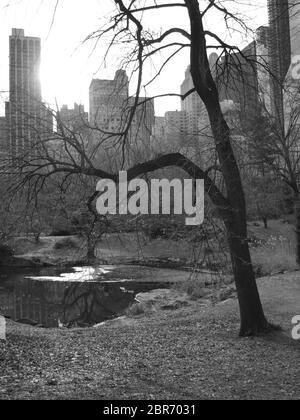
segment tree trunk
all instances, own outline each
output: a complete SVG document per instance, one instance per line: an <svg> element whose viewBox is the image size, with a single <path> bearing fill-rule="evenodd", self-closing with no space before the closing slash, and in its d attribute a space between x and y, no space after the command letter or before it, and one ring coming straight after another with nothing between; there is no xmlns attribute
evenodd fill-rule
<svg viewBox="0 0 300 420"><path fill-rule="evenodd" d="M266 229L268 229L268 218L266 217L261 218L263 219L264 227Z"/></svg>
<svg viewBox="0 0 300 420"><path fill-rule="evenodd" d="M87 257L88 263L93 263L95 260L96 259L95 254L95 244L93 238L92 239L89 235L87 238Z"/></svg>
<svg viewBox="0 0 300 420"><path fill-rule="evenodd" d="M236 285L240 309L241 319L241 323L240 336L251 336L263 334L273 330L275 328L266 320L258 291L250 254L248 239L246 209L246 203L240 174L230 141L230 131L222 113L217 95L212 102L208 100L208 110L219 159L227 191L227 198L229 202L229 207L224 221L227 229L228 241L231 255L234 277Z"/></svg>
<svg viewBox="0 0 300 420"><path fill-rule="evenodd" d="M267 332L273 328L267 321L264 314L257 287L250 254L248 242L245 198L239 169L232 148L230 138L230 130L225 120L220 104L218 90L212 75L207 54L207 48L204 28L198 0L184 0L189 12L191 27L191 73L196 91L204 103L207 110L218 156L227 191L228 208L224 209L226 214L224 221L227 228L227 232L240 308L241 318L241 325L240 336L246 336L255 335Z"/></svg>
<svg viewBox="0 0 300 420"><path fill-rule="evenodd" d="M265 317L259 295L250 256L249 247L244 233L244 226L240 225L238 221L233 218L232 222L227 222L226 225L228 233L228 238L231 255L233 270L237 291L241 317L241 323L240 336L253 336L263 334L272 330L273 328L268 322Z"/></svg>
<svg viewBox="0 0 300 420"><path fill-rule="evenodd" d="M298 192L295 197L295 208L296 226L296 248L297 262L300 267L300 195Z"/></svg>

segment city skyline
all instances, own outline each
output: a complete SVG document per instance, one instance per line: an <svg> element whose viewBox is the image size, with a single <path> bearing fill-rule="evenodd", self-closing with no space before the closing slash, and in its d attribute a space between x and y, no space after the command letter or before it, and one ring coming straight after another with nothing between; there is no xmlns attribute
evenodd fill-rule
<svg viewBox="0 0 300 420"><path fill-rule="evenodd" d="M84 104L86 110L89 110L89 103L88 90L92 78L111 79L120 66L114 56L106 66L102 64L103 52L101 57L99 49L92 54L93 43L81 44L87 35L102 24L102 20L98 18L113 7L110 1L100 3L92 0L90 8L86 8L83 1L72 2L68 0L61 3L56 13L53 25L52 20L54 8L56 2L51 0L46 4L38 0L21 0L16 12L13 2L8 8L6 3L2 2L3 15L0 19L0 49L7 58L0 64L0 90L8 92L8 78L7 74L8 54L6 39L12 27L24 28L27 35L40 37L42 41L42 65L41 76L43 99L55 106L54 96L55 92L60 107L65 104L70 106L75 102ZM154 96L163 90L166 92L179 93L189 59L188 53L184 53L176 62L176 71L171 73L167 71L162 74L159 82L155 83L147 92L147 96ZM267 5L265 0L255 0L252 7L247 4L247 8L256 18L255 27L267 22ZM169 98L155 102L156 114L159 116L170 110L180 110L181 106L179 99ZM182 23L182 14L174 10L171 21L174 25ZM158 30L163 26L164 18L162 17L157 24ZM65 27L66 17L71 13L72 19L68 18L67 31ZM244 46L249 42L245 39L240 39ZM255 24L252 19L250 24ZM134 95L133 90L129 93ZM233 34L233 39L237 35ZM4 113L4 108L0 114Z"/></svg>
<svg viewBox="0 0 300 420"><path fill-rule="evenodd" d="M22 117L18 123L18 111L14 120L13 103L21 104L22 110L28 99L23 98L23 90L30 93L34 100L41 101L48 98L42 92L39 71L42 61L41 37L25 35L24 28L13 28L9 43L9 82L10 86L9 95L9 101L6 105L7 124L11 127L10 132L10 144L17 138L17 134L12 134L12 130L22 132ZM113 132L118 129L116 122L123 118L119 109L124 101L134 101L134 96L130 91L130 86L134 83L128 68L124 69L119 68L115 74L115 78L100 78L102 72L91 79L88 96L89 102L88 110L90 123ZM294 51L298 38L296 30L290 31L290 19L295 29L295 21L293 15L289 17L288 8L290 4L287 0L283 3L269 0L267 3L268 7L270 28L265 26L258 28L257 39L269 38L268 44L271 68L275 76L278 72L278 78L282 83L291 63L292 48L281 46L280 42L284 43L293 39ZM199 130L199 121L206 120L202 102L197 94L192 94L176 107L166 107L164 111L166 130L172 133L177 125L183 131L182 127L186 124L188 134L196 137ZM220 86L220 102L230 100L246 112L247 117L256 112L258 101L258 93L256 86L258 76L253 73L252 82L249 78L246 87L245 80L238 82L238 75L234 76L236 80L232 86ZM84 110L85 106L84 102L76 100L74 108L68 110L69 102L56 103L68 121L68 115L78 115L78 109ZM188 65L177 89L182 95L188 92L194 86ZM256 49L258 45L257 41L252 41L242 50L244 54L254 57L257 53ZM115 109L111 110L107 102L116 88L121 92L122 100L115 98L113 102ZM212 72L219 56L212 51L210 57ZM271 91L271 102L277 101L277 96ZM28 67L32 69L28 72L27 66L33 53L34 60ZM279 73L279 66L286 66L281 77ZM159 118L160 114L154 104L154 115ZM36 53L31 51L31 43L35 46L37 42ZM5 122L1 119L1 131L5 130ZM245 74L250 74L252 70L244 68ZM150 123L148 132L151 134L153 122ZM235 61L236 54L231 54L231 60ZM286 20L281 10L286 10ZM267 28L273 36L267 36ZM223 58L218 62L222 67ZM14 86L18 85L18 89L14 92ZM277 87L274 81L270 85ZM24 138L24 134L18 137ZM286 36L282 35L285 30ZM241 57L236 59L240 62ZM20 60L20 65L16 63ZM100 120L98 115L100 110Z"/></svg>

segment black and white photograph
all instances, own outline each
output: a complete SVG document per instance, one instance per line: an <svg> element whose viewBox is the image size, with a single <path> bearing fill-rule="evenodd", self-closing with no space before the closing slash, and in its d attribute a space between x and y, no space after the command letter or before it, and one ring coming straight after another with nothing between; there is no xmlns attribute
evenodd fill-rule
<svg viewBox="0 0 300 420"><path fill-rule="evenodd" d="M201 413L200 402L208 400L300 400L300 0L0 0L0 401L31 400L95 401L94 417L199 417Z"/></svg>

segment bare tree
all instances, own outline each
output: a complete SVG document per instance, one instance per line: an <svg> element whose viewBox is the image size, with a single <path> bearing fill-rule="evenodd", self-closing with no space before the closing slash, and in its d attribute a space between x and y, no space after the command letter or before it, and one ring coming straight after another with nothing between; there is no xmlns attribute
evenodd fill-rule
<svg viewBox="0 0 300 420"><path fill-rule="evenodd" d="M26 158L19 161L18 167L22 175L20 186L29 183L37 193L49 177L62 173L65 180L74 175L81 175L97 178L107 178L119 182L118 175L108 169L95 158L97 152L104 143L112 145L115 155L118 149L121 154L123 163L131 126L138 108L147 102L147 99L141 101L140 96L143 86L145 64L163 51L170 51L154 78L159 76L175 55L185 49L190 49L190 69L195 88L180 98L183 99L196 91L204 104L209 118L214 143L225 188L225 193L220 189L209 174L181 153L166 154L131 166L128 170L128 181L148 173L172 166L183 169L192 178L204 178L206 193L225 223L240 307L241 321L240 336L248 336L267 333L275 329L265 318L259 295L251 260L248 241L245 198L240 173L231 142L231 134L220 105L218 89L209 64L208 53L210 49L219 50L221 54L242 53L238 48L225 42L215 33L205 27L205 18L212 10L224 16L228 31L232 21L245 31L246 25L227 8L228 2L211 0L203 2L201 8L198 0L187 0L168 3L150 2L146 7L141 0L114 0L116 9L107 26L92 34L88 38L98 41L111 35L110 47L124 45L128 54L122 63L134 66L133 73L137 75L136 91L126 111L121 129L116 133L97 126L91 127L94 133L98 133L98 142L84 142L82 136L61 124L59 132L59 142L56 138L40 139L42 146L36 145L36 155L28 154ZM172 10L179 7L186 15L189 28L172 27L158 34L146 25L145 20L148 14L154 12L159 13L165 10ZM171 96L181 96L174 94L162 94L158 97ZM56 146L49 152L52 141ZM61 154L57 153L59 143ZM96 192L90 200L97 197Z"/></svg>

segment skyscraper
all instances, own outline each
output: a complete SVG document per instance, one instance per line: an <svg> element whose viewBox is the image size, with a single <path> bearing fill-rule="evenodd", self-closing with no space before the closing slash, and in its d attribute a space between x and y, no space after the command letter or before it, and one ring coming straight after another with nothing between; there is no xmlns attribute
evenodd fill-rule
<svg viewBox="0 0 300 420"><path fill-rule="evenodd" d="M203 115L204 105L200 97L197 92L193 92L185 98L182 102L182 109L186 114L186 120L187 118L186 127L189 140L193 138L193 137L197 138L199 131L199 121ZM181 86L181 95L185 95L194 88L194 84L192 78L189 66L186 70L185 74L185 78Z"/></svg>
<svg viewBox="0 0 300 420"><path fill-rule="evenodd" d="M122 130L126 121L125 114L128 107L129 89L129 80L126 72L122 70L117 70L114 80L93 79L90 86L89 96L90 100L90 123L94 126L101 127L102 129L111 131Z"/></svg>
<svg viewBox="0 0 300 420"><path fill-rule="evenodd" d="M10 92L9 99L9 104L7 108L8 115L7 116L9 128L10 145L12 156L16 156L24 151L30 149L40 133L44 118L43 109L41 102L41 89L39 73L40 69L41 51L41 39L34 37L26 37L23 29L13 29L12 34L9 39L9 88Z"/></svg>
<svg viewBox="0 0 300 420"><path fill-rule="evenodd" d="M289 0L289 4L290 26L290 31L291 49L291 53L292 57L295 56L299 56L300 54L300 4L298 0Z"/></svg>
<svg viewBox="0 0 300 420"><path fill-rule="evenodd" d="M270 29L269 46L270 65L271 75L271 107L273 115L283 124L284 119L283 94L283 90L282 88L291 63L291 42L290 25L289 0L268 0L269 24Z"/></svg>
<svg viewBox="0 0 300 420"><path fill-rule="evenodd" d="M270 74L269 69L270 65L269 48L269 44L270 32L268 26L262 26L257 29L256 34L256 41L257 63L258 63L257 68L258 92L260 102L265 110L267 110L271 115L271 102L270 79Z"/></svg>
<svg viewBox="0 0 300 420"><path fill-rule="evenodd" d="M93 79L90 85L89 95L90 101L90 123L94 130L97 141L105 146L106 150L111 150L114 155L118 144L121 144L122 133L126 132L126 144L128 156L131 152L137 156L137 151L150 149L150 140L155 120L154 113L154 102L151 98L143 97L136 98L129 96L129 79L125 70L118 70L113 80ZM129 129L127 125L131 122Z"/></svg>

